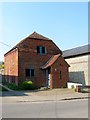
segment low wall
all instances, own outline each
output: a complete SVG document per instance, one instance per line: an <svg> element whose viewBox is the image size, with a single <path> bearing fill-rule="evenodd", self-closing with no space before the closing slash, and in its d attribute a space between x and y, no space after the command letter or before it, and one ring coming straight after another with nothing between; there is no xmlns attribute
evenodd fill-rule
<svg viewBox="0 0 90 120"><path fill-rule="evenodd" d="M77 83L73 83L69 82L67 84L67 88L71 89L73 85L74 87L75 89L76 87L77 86L82 86L82 84Z"/></svg>

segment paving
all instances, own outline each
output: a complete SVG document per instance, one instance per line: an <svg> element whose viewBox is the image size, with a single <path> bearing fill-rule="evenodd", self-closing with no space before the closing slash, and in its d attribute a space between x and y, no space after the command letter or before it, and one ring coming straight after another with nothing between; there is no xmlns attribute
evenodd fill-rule
<svg viewBox="0 0 90 120"><path fill-rule="evenodd" d="M2 102L36 102L51 101L58 101L67 100L82 99L88 99L89 97L89 93L85 93L75 92L75 91L74 89L60 88L60 89L44 90L37 90L29 91L31 90L25 91L6 91L2 92L2 94L0 98L1 98L0 100L2 100Z"/></svg>

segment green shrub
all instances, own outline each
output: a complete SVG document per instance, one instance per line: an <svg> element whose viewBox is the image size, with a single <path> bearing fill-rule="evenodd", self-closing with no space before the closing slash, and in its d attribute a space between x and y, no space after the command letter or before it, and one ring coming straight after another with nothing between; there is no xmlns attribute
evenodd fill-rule
<svg viewBox="0 0 90 120"><path fill-rule="evenodd" d="M75 89L74 89L76 93L77 91L76 87Z"/></svg>
<svg viewBox="0 0 90 120"><path fill-rule="evenodd" d="M2 64L1 68L4 69L4 64Z"/></svg>
<svg viewBox="0 0 90 120"><path fill-rule="evenodd" d="M71 88L74 89L74 85L71 85Z"/></svg>
<svg viewBox="0 0 90 120"><path fill-rule="evenodd" d="M19 90L33 90L40 89L40 87L34 85L32 81L25 81L20 85L19 86Z"/></svg>
<svg viewBox="0 0 90 120"><path fill-rule="evenodd" d="M29 90L33 89L34 85L33 87L33 82L31 81L24 81L21 86L21 88L25 90Z"/></svg>
<svg viewBox="0 0 90 120"><path fill-rule="evenodd" d="M2 81L3 86L4 85L8 84L3 76Z"/></svg>
<svg viewBox="0 0 90 120"><path fill-rule="evenodd" d="M6 89L1 86L0 87L0 92L3 91L8 91Z"/></svg>
<svg viewBox="0 0 90 120"><path fill-rule="evenodd" d="M14 83L10 83L6 85L8 86L7 87L13 90L18 90L18 86Z"/></svg>
<svg viewBox="0 0 90 120"><path fill-rule="evenodd" d="M8 90L2 87L2 91L8 91Z"/></svg>

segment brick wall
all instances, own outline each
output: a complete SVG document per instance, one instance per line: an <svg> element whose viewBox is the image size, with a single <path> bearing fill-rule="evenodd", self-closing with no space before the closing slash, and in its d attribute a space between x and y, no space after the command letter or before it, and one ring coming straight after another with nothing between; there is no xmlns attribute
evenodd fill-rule
<svg viewBox="0 0 90 120"><path fill-rule="evenodd" d="M10 82L9 83L13 82L12 83L16 82L14 83L18 84L18 49L15 49L13 50L4 56L4 65L5 63L4 73L6 81Z"/></svg>
<svg viewBox="0 0 90 120"><path fill-rule="evenodd" d="M38 87L45 86L46 86L46 70L42 70L41 67L42 66L53 56L51 55L55 55L60 53L60 49L56 46L54 42L50 40L43 40L27 38L24 41L20 42L21 43L17 45L17 49L15 49L5 55L5 77L8 82L16 82L14 83L19 84L24 81L28 79L34 82L35 86L40 86ZM68 79L68 68L67 64L62 57L60 57L51 68L51 88L55 88L63 86L64 87L66 87L66 83ZM29 77L27 78L25 74L25 69L31 69L29 68L34 68L35 70L35 76L33 77ZM46 47L46 54L42 54L42 55L37 53L37 46L42 46ZM62 71L62 80L60 80L60 71ZM55 68L57 68L56 72L55 69Z"/></svg>
<svg viewBox="0 0 90 120"><path fill-rule="evenodd" d="M64 59L60 56L54 64L52 65L51 70L51 78L52 88L55 88L66 87L68 79L69 79L68 70L68 66ZM60 77L60 70L61 72L61 80Z"/></svg>
<svg viewBox="0 0 90 120"><path fill-rule="evenodd" d="M60 53L60 49L57 47L56 46L52 41L48 40L41 40L27 39L26 41L22 43L19 47L19 83L21 83L21 82L26 80L27 79L25 75L25 69L30 68L34 68L35 70L35 76L33 77L27 78L30 79L30 80L35 82L33 83L38 86L45 86L46 84L46 73L44 69L43 71L40 67L46 63L51 57L53 54L57 54ZM42 54L44 55L37 54L37 46L42 46L46 47L47 54Z"/></svg>

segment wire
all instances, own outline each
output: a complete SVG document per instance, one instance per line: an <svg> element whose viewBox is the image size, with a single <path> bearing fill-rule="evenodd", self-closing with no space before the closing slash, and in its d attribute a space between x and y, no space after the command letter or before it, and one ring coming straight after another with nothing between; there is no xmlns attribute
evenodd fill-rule
<svg viewBox="0 0 90 120"><path fill-rule="evenodd" d="M0 41L0 43L8 47L13 48L11 46L5 43Z"/></svg>

